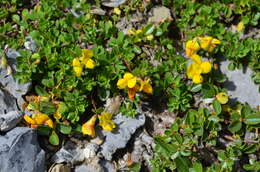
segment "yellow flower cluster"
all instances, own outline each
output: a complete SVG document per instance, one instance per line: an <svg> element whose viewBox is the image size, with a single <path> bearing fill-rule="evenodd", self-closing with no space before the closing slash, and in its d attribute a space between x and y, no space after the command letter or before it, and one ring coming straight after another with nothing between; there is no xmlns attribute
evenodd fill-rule
<svg viewBox="0 0 260 172"><path fill-rule="evenodd" d="M190 57L195 54L197 53L197 51L201 49L201 48L205 50L205 51L212 52L216 46L216 45L222 43L219 40L209 36L204 36L206 37L199 37L192 40L187 41L186 44L185 48L186 56Z"/></svg>
<svg viewBox="0 0 260 172"><path fill-rule="evenodd" d="M98 115L99 123L99 124L104 130L108 131L112 131L116 126L114 122L112 120L112 114L107 112L104 112L100 115ZM88 135L92 137L95 137L95 125L97 117L97 115L94 115L94 116L87 121L87 122L82 125L82 132L84 135Z"/></svg>
<svg viewBox="0 0 260 172"><path fill-rule="evenodd" d="M140 92L142 91L146 93L151 94L153 93L153 89L150 83L150 80L148 79L144 81L141 79L137 77L130 73L125 73L123 77L123 78L118 80L117 85L119 89L127 89L128 91L128 96L131 100L132 99L135 97L136 92Z"/></svg>
<svg viewBox="0 0 260 172"><path fill-rule="evenodd" d="M214 38L209 36L204 36L206 37L199 37L192 40L190 40L186 42L185 51L187 57L191 58L194 63L190 64L187 69L187 74L188 78L193 79L191 80L195 83L201 83L203 82L203 78L201 75L201 74L205 74L210 72L211 70L211 63L208 61L202 61L201 57L198 54L197 56L197 52L201 49L204 49L205 51L212 52L216 46L216 45L221 43L220 41Z"/></svg>
<svg viewBox="0 0 260 172"><path fill-rule="evenodd" d="M35 114L31 117L28 115L24 115L24 117L23 117L25 121L29 124L31 128L36 128L40 125L46 125L50 127L51 128L55 127L54 126L52 119L47 115L42 113L37 113L39 114Z"/></svg>
<svg viewBox="0 0 260 172"><path fill-rule="evenodd" d="M95 66L95 62L91 59L93 56L93 51L89 49L82 49L82 56L79 58L74 58L72 63L73 69L77 77L80 77L82 74L84 66L86 67L84 68L93 69Z"/></svg>
<svg viewBox="0 0 260 172"><path fill-rule="evenodd" d="M228 95L224 92L221 92L216 95L216 99L221 103L219 104L226 104L227 103L229 99Z"/></svg>

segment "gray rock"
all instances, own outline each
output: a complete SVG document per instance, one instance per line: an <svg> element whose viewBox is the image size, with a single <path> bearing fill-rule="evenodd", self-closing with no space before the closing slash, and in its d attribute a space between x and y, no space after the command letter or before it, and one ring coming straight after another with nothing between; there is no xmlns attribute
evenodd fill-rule
<svg viewBox="0 0 260 172"><path fill-rule="evenodd" d="M35 131L29 128L19 127L17 127L12 130L5 135L4 136L0 136L0 166L1 172L44 172L45 170L45 153L40 147L37 141L37 135Z"/></svg>
<svg viewBox="0 0 260 172"><path fill-rule="evenodd" d="M139 114L134 118L128 117L121 114L118 114L113 121L114 121L118 127L111 132L102 130L102 132L105 137L105 142L101 145L102 151L101 149L101 153L105 158L106 160L110 160L112 159L112 155L116 152L117 149L124 148L130 139L131 137L139 127L143 126L145 122L145 117L143 114Z"/></svg>
<svg viewBox="0 0 260 172"><path fill-rule="evenodd" d="M242 70L237 69L233 71L229 71L227 67L229 63L229 61L222 61L220 64L220 69L222 73L226 75L228 79L223 85L224 87L228 89L228 93L230 97L230 102L232 103L235 101L239 101L243 103L248 103L251 107L256 108L260 103L260 95L258 90L259 86L254 83L251 77L253 73L252 69L247 68Z"/></svg>
<svg viewBox="0 0 260 172"><path fill-rule="evenodd" d="M5 90L1 90L0 88L0 114L5 114L11 111L15 111L18 110L17 103L16 104L16 99L6 91Z"/></svg>
<svg viewBox="0 0 260 172"><path fill-rule="evenodd" d="M101 166L105 169L105 172L116 172L117 171L115 167L110 161L102 160L100 162Z"/></svg>
<svg viewBox="0 0 260 172"><path fill-rule="evenodd" d="M149 17L148 22L148 23L159 24L164 21L167 20L172 20L170 9L167 8L163 6L156 6L158 7L154 7L151 11L151 17Z"/></svg>
<svg viewBox="0 0 260 172"><path fill-rule="evenodd" d="M31 52L35 52L37 47L36 46L35 42L34 41L31 36L27 36L26 39L25 37L26 41L24 44L24 47L28 50L33 51Z"/></svg>
<svg viewBox="0 0 260 172"><path fill-rule="evenodd" d="M82 150L76 143L69 141L65 143L65 144L59 151L54 154L52 158L52 162L59 163L68 162L66 163L76 164L84 161L85 157L85 156Z"/></svg>
<svg viewBox="0 0 260 172"><path fill-rule="evenodd" d="M12 75L7 75L7 69L0 67L0 85L14 97L16 98L19 106L21 107L21 105L24 101L22 97L24 95L28 92L31 86L31 84L30 82L23 84L19 83ZM13 73L17 72L18 71L16 65L16 58L21 55L16 51L11 49L8 49L6 53L8 64L12 69Z"/></svg>
<svg viewBox="0 0 260 172"><path fill-rule="evenodd" d="M105 172L104 168L100 165L100 160L97 156L93 158L92 157L91 161L90 161L87 163L85 163L75 168L75 172Z"/></svg>
<svg viewBox="0 0 260 172"><path fill-rule="evenodd" d="M102 5L109 7L119 7L117 6L121 5L127 1L128 0L103 0L102 3Z"/></svg>
<svg viewBox="0 0 260 172"><path fill-rule="evenodd" d="M5 132L12 129L13 128L21 121L22 117L22 113L19 111L11 111L5 114L0 114L0 131Z"/></svg>

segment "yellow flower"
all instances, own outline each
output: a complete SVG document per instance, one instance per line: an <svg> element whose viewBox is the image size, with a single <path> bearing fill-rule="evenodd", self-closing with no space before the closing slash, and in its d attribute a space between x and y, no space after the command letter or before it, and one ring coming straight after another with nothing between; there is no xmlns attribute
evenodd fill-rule
<svg viewBox="0 0 260 172"><path fill-rule="evenodd" d="M199 64L195 63L193 63L189 65L187 69L187 74L188 78L193 78L194 75L200 75L202 72L202 70Z"/></svg>
<svg viewBox="0 0 260 172"><path fill-rule="evenodd" d="M203 77L200 75L194 75L192 79L193 82L197 84L204 82L203 81Z"/></svg>
<svg viewBox="0 0 260 172"><path fill-rule="evenodd" d="M219 40L209 36L204 36L206 37L199 37L200 43L201 48L209 52L212 52L216 46L216 45L221 43Z"/></svg>
<svg viewBox="0 0 260 172"><path fill-rule="evenodd" d="M222 104L226 104L227 103L229 98L227 94L223 92L221 92L216 95L216 99Z"/></svg>
<svg viewBox="0 0 260 172"><path fill-rule="evenodd" d="M199 43L195 40L190 40L186 42L186 44L185 48L186 56L190 57L195 54L196 54L196 53L200 48L200 47Z"/></svg>
<svg viewBox="0 0 260 172"><path fill-rule="evenodd" d="M82 74L83 70L83 66L81 64L79 59L78 58L74 58L73 60L72 67L73 65L73 69L77 77L80 77Z"/></svg>
<svg viewBox="0 0 260 172"><path fill-rule="evenodd" d="M111 131L116 127L115 123L111 120L112 118L112 114L107 112L102 113L99 117L98 115L99 120L99 124L103 129L107 131Z"/></svg>
<svg viewBox="0 0 260 172"><path fill-rule="evenodd" d="M191 57L191 58L195 63L200 64L202 63L201 57L199 55L195 54L194 53Z"/></svg>
<svg viewBox="0 0 260 172"><path fill-rule="evenodd" d="M31 128L37 128L38 125L46 125L50 127L50 128L54 128L54 126L53 122L49 116L45 114L39 113L38 114L34 114L31 118L29 115L24 115L24 117L23 117L25 121L29 124Z"/></svg>
<svg viewBox="0 0 260 172"><path fill-rule="evenodd" d="M82 49L82 57L85 58L89 58L93 57L94 54L92 50L90 49Z"/></svg>
<svg viewBox="0 0 260 172"><path fill-rule="evenodd" d="M240 21L237 26L237 28L236 26L237 32L242 32L244 29L244 25L243 21Z"/></svg>
<svg viewBox="0 0 260 172"><path fill-rule="evenodd" d="M153 89L150 83L149 84L150 80L151 79L148 79L144 81L143 80L139 81L141 82L140 86L139 91L142 91L146 93L151 94L153 93Z"/></svg>
<svg viewBox="0 0 260 172"><path fill-rule="evenodd" d="M125 73L123 77L123 78L118 80L117 85L119 89L124 89L128 87L129 88L134 88L136 84L137 80L137 78L133 75L130 73Z"/></svg>
<svg viewBox="0 0 260 172"><path fill-rule="evenodd" d="M205 62L202 62L200 66L202 70L202 74L203 72L205 74L210 72L211 70L211 63L207 61L203 61Z"/></svg>
<svg viewBox="0 0 260 172"><path fill-rule="evenodd" d="M24 115L23 119L24 117L24 119L28 124L35 125L37 123L28 115Z"/></svg>
<svg viewBox="0 0 260 172"><path fill-rule="evenodd" d="M153 40L154 36L151 34L149 35L148 36L147 34L146 39L150 41Z"/></svg>
<svg viewBox="0 0 260 172"><path fill-rule="evenodd" d="M96 115L95 115L91 117L87 122L82 125L82 132L84 135L88 135L92 137L95 137L95 130L94 128L97 117Z"/></svg>
<svg viewBox="0 0 260 172"><path fill-rule="evenodd" d="M39 113L39 114L32 115L34 116L32 117L36 123L37 125L41 125L45 123L49 118L49 116L48 115Z"/></svg>
<svg viewBox="0 0 260 172"><path fill-rule="evenodd" d="M93 51L89 49L82 49L82 56L80 58L81 62L85 65L85 67L89 69L93 69L95 66L95 62L90 58L93 57Z"/></svg>
<svg viewBox="0 0 260 172"><path fill-rule="evenodd" d="M113 14L114 13L118 15L121 15L121 10L118 8L114 8L113 10Z"/></svg>

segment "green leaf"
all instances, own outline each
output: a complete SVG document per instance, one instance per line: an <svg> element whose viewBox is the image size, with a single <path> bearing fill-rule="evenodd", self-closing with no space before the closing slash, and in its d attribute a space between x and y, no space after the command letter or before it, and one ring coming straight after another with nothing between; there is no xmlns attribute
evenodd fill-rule
<svg viewBox="0 0 260 172"><path fill-rule="evenodd" d="M66 134L70 134L72 129L72 127L68 125L60 124L59 125L58 123L57 128L61 133Z"/></svg>
<svg viewBox="0 0 260 172"><path fill-rule="evenodd" d="M196 161L193 165L193 168L190 169L189 172L203 172L203 168L201 163L197 162Z"/></svg>
<svg viewBox="0 0 260 172"><path fill-rule="evenodd" d="M247 115L245 118L247 119L245 119L245 123L249 125L255 125L260 123L260 115L258 114L249 114L251 115Z"/></svg>
<svg viewBox="0 0 260 172"><path fill-rule="evenodd" d="M236 68L235 63L231 62L230 62L228 66L228 69L231 71L235 70L235 66Z"/></svg>
<svg viewBox="0 0 260 172"><path fill-rule="evenodd" d="M13 21L17 22L16 23L20 21L20 19L19 15L16 15L16 14L12 16Z"/></svg>
<svg viewBox="0 0 260 172"><path fill-rule="evenodd" d="M155 28L156 27L152 24L148 24L150 25L145 26L144 30L144 34L147 35L151 34L154 30Z"/></svg>
<svg viewBox="0 0 260 172"><path fill-rule="evenodd" d="M49 136L51 132L51 128L50 128L47 126L41 125L37 127L37 132L41 135Z"/></svg>
<svg viewBox="0 0 260 172"><path fill-rule="evenodd" d="M232 132L234 133L239 131L242 127L242 123L239 121L231 121L233 122L229 125L228 129Z"/></svg>
<svg viewBox="0 0 260 172"><path fill-rule="evenodd" d="M189 162L187 158L181 157L177 157L175 160L176 165L177 167L177 171L180 172L188 172L189 170Z"/></svg>
<svg viewBox="0 0 260 172"><path fill-rule="evenodd" d="M49 141L51 144L56 146L59 145L59 138L55 131L52 131L52 132L49 138Z"/></svg>
<svg viewBox="0 0 260 172"><path fill-rule="evenodd" d="M202 88L202 84L197 84L193 86L190 91L193 92L197 92L201 90Z"/></svg>
<svg viewBox="0 0 260 172"><path fill-rule="evenodd" d="M48 94L43 88L39 86L35 86L35 90L37 94L37 95L42 96L48 96Z"/></svg>
<svg viewBox="0 0 260 172"><path fill-rule="evenodd" d="M221 105L217 100L214 100L213 103L213 108L217 115L221 113L222 110Z"/></svg>

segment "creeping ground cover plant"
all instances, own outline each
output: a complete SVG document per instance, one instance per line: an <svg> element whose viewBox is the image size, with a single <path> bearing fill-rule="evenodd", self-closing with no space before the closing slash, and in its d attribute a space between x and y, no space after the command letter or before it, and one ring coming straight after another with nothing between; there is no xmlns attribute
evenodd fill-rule
<svg viewBox="0 0 260 172"><path fill-rule="evenodd" d="M259 143L260 109L235 100L223 83L228 81L227 76L220 71L220 60L229 60L228 68L232 70L246 68L252 68L252 82L260 83L259 58L260 47L259 30L260 6L257 0L228 0L212 1L204 0L198 1L182 0L143 1L139 0L127 1L116 7L105 7L104 1L71 0L63 1L56 0L26 1L14 0L10 1L2 0L0 12L0 40L1 74L6 71L6 76L12 75L20 83L32 83L30 91L23 97L25 101L20 107L24 114L21 125L29 127L36 130L44 144L49 144L58 149L68 140L75 138L89 142L98 137L100 133L118 134L123 125L116 120L118 113L137 119L139 113L145 114L145 124L139 128L137 134L133 134L123 153L128 152L129 157L134 148L132 143L138 136L139 130L150 136L155 144L149 143L143 145L150 156L141 155L143 161L133 162L130 157L123 170L163 172L169 171L188 172L209 172L260 171ZM115 103L116 108L112 111L107 106L108 102L117 96L121 100ZM8 50L17 50L16 67L9 57ZM121 155L117 152L111 160L117 165ZM5 85L0 84L0 90Z"/></svg>

